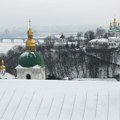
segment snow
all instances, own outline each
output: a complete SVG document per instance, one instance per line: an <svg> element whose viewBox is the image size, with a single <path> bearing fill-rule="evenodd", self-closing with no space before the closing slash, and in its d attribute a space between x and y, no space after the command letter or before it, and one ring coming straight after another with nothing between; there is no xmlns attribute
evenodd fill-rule
<svg viewBox="0 0 120 120"><path fill-rule="evenodd" d="M18 68L22 68L22 66L18 64L16 68L17 69Z"/></svg>
<svg viewBox="0 0 120 120"><path fill-rule="evenodd" d="M115 39L120 40L120 37L110 37L107 39L112 40L117 40Z"/></svg>
<svg viewBox="0 0 120 120"><path fill-rule="evenodd" d="M3 39L3 42L6 43L11 43L11 40L9 39Z"/></svg>
<svg viewBox="0 0 120 120"><path fill-rule="evenodd" d="M14 39L14 43L23 43L25 42L21 39Z"/></svg>
<svg viewBox="0 0 120 120"><path fill-rule="evenodd" d="M10 80L0 80L0 120L119 120L120 114L120 83L111 81L112 82L102 81L56 81L48 80L50 81L44 80L20 80L14 79L16 80L12 80L8 79Z"/></svg>
<svg viewBox="0 0 120 120"><path fill-rule="evenodd" d="M43 44L45 42L43 41L45 40L41 39L39 40L38 40L40 44Z"/></svg>
<svg viewBox="0 0 120 120"><path fill-rule="evenodd" d="M15 76L10 74L11 73L5 72L4 76L1 72L0 74L0 78L3 79L15 79Z"/></svg>
<svg viewBox="0 0 120 120"><path fill-rule="evenodd" d="M40 66L38 65L36 65L31 68L38 68L39 70Z"/></svg>
<svg viewBox="0 0 120 120"><path fill-rule="evenodd" d="M95 42L104 43L108 43L108 39L100 38L102 39L94 39L89 42L91 43Z"/></svg>
<svg viewBox="0 0 120 120"><path fill-rule="evenodd" d="M24 46L25 44L26 43L15 42L17 43L12 43L8 41L1 43L0 44L0 53L4 53L5 54L11 49L15 46L20 46L18 45Z"/></svg>
<svg viewBox="0 0 120 120"><path fill-rule="evenodd" d="M36 68L37 69L38 68L39 70L40 66L38 65L36 65L32 67L28 67L30 68L29 69L32 68ZM22 66L21 65L17 65L16 69L19 68L23 68ZM25 70L25 68L28 69L29 68L26 67L24 67Z"/></svg>
<svg viewBox="0 0 120 120"><path fill-rule="evenodd" d="M112 81L116 81L116 82L118 81L114 78L107 78L109 79L105 78L107 79L95 78L75 78L72 80L79 81L109 81L107 82Z"/></svg>
<svg viewBox="0 0 120 120"><path fill-rule="evenodd" d="M21 57L29 56L30 53L34 55L36 53L32 52L23 52L25 53L21 54Z"/></svg>
<svg viewBox="0 0 120 120"><path fill-rule="evenodd" d="M64 77L63 80L69 80L69 77Z"/></svg>

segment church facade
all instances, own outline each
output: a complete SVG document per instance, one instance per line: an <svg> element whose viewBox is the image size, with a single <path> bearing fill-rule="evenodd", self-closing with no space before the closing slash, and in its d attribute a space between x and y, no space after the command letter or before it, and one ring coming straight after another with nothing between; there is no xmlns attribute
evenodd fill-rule
<svg viewBox="0 0 120 120"><path fill-rule="evenodd" d="M24 53L20 55L18 63L18 66L16 67L17 73L17 79L30 79L45 80L45 68L44 61L41 54L36 51L36 42L33 38L33 32L30 26L29 29L27 33L28 34L28 38L26 42L26 49Z"/></svg>
<svg viewBox="0 0 120 120"><path fill-rule="evenodd" d="M110 24L108 32L111 37L120 37L120 22L117 21L115 17L112 23L111 21Z"/></svg>
<svg viewBox="0 0 120 120"><path fill-rule="evenodd" d="M120 22L117 21L115 17L113 21L114 22L110 22L108 33L108 38L107 39L103 38L90 40L88 46L89 47L95 49L105 49L118 48L120 45Z"/></svg>

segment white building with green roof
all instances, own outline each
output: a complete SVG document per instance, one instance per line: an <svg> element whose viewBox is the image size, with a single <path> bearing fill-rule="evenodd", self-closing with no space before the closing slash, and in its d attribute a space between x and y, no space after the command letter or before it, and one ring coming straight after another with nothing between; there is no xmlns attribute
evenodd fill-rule
<svg viewBox="0 0 120 120"><path fill-rule="evenodd" d="M120 22L117 21L115 17L112 23L111 21L110 24L108 32L108 38L106 39L103 38L90 40L89 43L88 47L95 49L110 49L115 48L115 49L119 47L120 45Z"/></svg>
<svg viewBox="0 0 120 120"><path fill-rule="evenodd" d="M31 28L30 27L27 33L28 35L28 40L26 42L26 51L22 54L20 55L18 63L18 66L16 67L17 71L17 78L20 79L32 79L45 80L45 68L44 61L41 54L36 51L36 42L33 38L33 32Z"/></svg>
<svg viewBox="0 0 120 120"><path fill-rule="evenodd" d="M117 21L115 17L113 21L114 22L110 22L109 30L108 31L109 35L108 42L109 44L108 45L112 47L110 48L115 48L119 46L120 44L120 22Z"/></svg>
<svg viewBox="0 0 120 120"><path fill-rule="evenodd" d="M120 22L117 22L116 18L114 18L113 22L110 22L110 24L108 32L110 35L110 36L115 37L120 37Z"/></svg>

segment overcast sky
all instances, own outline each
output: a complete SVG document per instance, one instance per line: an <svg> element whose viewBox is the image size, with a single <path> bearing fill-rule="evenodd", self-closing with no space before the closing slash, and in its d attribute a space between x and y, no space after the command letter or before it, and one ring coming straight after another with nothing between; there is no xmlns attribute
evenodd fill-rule
<svg viewBox="0 0 120 120"><path fill-rule="evenodd" d="M27 26L27 21L28 23L29 17L32 21L32 24L35 25L41 26L58 25L94 25L105 26L109 24L110 20L112 20L115 15L116 17L116 18L120 20L120 0L0 0L0 27L5 27L9 26L10 27L14 26L19 27Z"/></svg>

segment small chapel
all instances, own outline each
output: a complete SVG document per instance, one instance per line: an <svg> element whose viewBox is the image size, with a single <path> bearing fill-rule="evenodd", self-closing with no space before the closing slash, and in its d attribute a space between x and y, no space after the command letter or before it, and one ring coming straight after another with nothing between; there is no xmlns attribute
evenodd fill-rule
<svg viewBox="0 0 120 120"><path fill-rule="evenodd" d="M29 28L27 32L28 38L26 41L26 48L25 52L20 55L18 62L18 66L16 67L17 73L17 79L30 79L45 80L45 66L43 58L41 54L36 51L36 42L33 37L33 33L30 22L29 20Z"/></svg>

